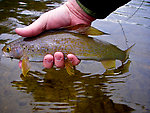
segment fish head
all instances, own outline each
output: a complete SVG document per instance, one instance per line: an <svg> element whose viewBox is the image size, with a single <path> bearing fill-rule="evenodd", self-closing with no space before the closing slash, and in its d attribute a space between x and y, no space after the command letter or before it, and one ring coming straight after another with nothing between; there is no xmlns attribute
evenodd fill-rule
<svg viewBox="0 0 150 113"><path fill-rule="evenodd" d="M10 45L8 44L9 45L6 44L3 48L2 50L4 55L9 58L11 58L20 59L23 55L23 49L21 47L17 46Z"/></svg>

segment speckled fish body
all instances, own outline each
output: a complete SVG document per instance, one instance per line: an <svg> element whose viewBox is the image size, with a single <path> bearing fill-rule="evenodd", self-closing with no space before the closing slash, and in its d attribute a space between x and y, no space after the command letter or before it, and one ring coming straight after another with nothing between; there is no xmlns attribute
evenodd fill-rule
<svg viewBox="0 0 150 113"><path fill-rule="evenodd" d="M3 49L4 54L9 57L16 58L20 59L25 53L28 56L30 61L42 61L45 55L49 53L52 54L53 54L57 51L61 51L62 52L66 55L71 53L76 55L79 59L90 60L95 60L99 61L106 60L117 60L124 61L126 58L126 52L111 44L107 42L96 39L94 39L85 35L78 34L74 33L70 33L62 31L56 32L52 32L48 31L50 32L46 32L36 37L30 38L21 38L10 43L6 45ZM10 48L10 51L7 49Z"/></svg>
<svg viewBox="0 0 150 113"><path fill-rule="evenodd" d="M68 54L72 54L76 55L79 59L84 60L96 60L101 62L105 68L106 70L115 68L115 60L119 60L123 63L128 58L129 54L130 51L133 46L124 51L113 45L107 42L90 37L87 36L90 35L100 35L107 34L92 27L87 25L79 24L80 25L70 26L52 31L47 31L35 37L25 38L20 38L4 46L2 50L6 57L8 57L22 60L22 72L24 76L27 76L30 69L30 61L43 61L44 56L47 54L53 54L58 51L59 51L63 52L65 56ZM65 60L65 68L69 75L74 75L74 69L72 64L67 60Z"/></svg>
<svg viewBox="0 0 150 113"><path fill-rule="evenodd" d="M46 32L36 37L30 38L21 38L10 43L6 45L3 49L4 54L9 57L13 58L17 58L19 59L25 54L28 56L30 61L42 61L44 56L49 53L52 54L54 54L54 52L59 51L63 52L65 55L71 53L76 55L79 59L92 60L102 61L103 60L114 60L119 59L117 60L124 61L126 58L126 52L107 42L91 38L92 37L88 37L85 35L78 34L65 32L59 31L61 32ZM4 52L4 50L10 48L10 52Z"/></svg>

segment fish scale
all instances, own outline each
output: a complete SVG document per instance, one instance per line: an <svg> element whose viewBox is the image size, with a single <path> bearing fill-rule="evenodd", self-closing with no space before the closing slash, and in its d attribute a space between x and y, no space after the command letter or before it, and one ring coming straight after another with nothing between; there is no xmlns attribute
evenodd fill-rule
<svg viewBox="0 0 150 113"><path fill-rule="evenodd" d="M4 54L8 57L20 59L24 56L28 56L29 60L32 61L43 61L44 56L47 54L53 54L58 51L60 51L64 53L66 57L67 54L72 54L76 55L79 59L84 60L94 60L103 62L104 61L115 60L119 60L123 62L128 58L130 48L125 51L124 51L120 49L114 45L102 40L95 39L84 34L84 35L80 33L69 32L64 30L59 30L54 32L52 31L47 31L35 37L23 38L21 38L12 42L8 44L2 49ZM94 31L94 33L92 31L88 30L90 33L94 34L96 32L96 34L98 34L97 32L101 32L100 31ZM110 68L107 64L105 61L104 65L107 65L106 67ZM96 30L93 28L89 28L87 29ZM113 63L115 62L110 62Z"/></svg>
<svg viewBox="0 0 150 113"><path fill-rule="evenodd" d="M81 59L97 60L112 59L117 59L123 61L121 60L125 59L125 52L113 45L107 42L101 40L97 40L90 37L84 36L85 35L71 33L59 32L56 33L46 32L47 35L43 37L43 35L37 36L39 37L31 40L26 40L29 38L19 39L16 41L10 43L9 45L11 46L11 50L16 47L23 50L25 55L26 54L27 54L30 60L34 62L34 58L32 57L37 57L38 55L39 61L42 61L44 56L49 53L52 54L57 51L62 51L63 53L70 54L70 53L74 54ZM21 57L23 55L22 53ZM36 59L37 61L37 58Z"/></svg>

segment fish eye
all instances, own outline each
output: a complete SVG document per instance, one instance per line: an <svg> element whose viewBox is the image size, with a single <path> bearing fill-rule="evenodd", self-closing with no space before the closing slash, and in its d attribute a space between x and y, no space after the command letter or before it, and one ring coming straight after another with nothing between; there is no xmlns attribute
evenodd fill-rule
<svg viewBox="0 0 150 113"><path fill-rule="evenodd" d="M9 48L8 46L6 49L7 52L10 52L11 50L10 46Z"/></svg>

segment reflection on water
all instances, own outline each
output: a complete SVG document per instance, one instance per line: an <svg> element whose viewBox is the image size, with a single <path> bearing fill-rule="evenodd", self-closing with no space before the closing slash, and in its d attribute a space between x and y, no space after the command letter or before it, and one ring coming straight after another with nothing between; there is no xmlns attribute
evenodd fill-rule
<svg viewBox="0 0 150 113"><path fill-rule="evenodd" d="M49 1L43 0L45 1L31 0L25 0L21 2L19 1L21 0L15 0L11 1L7 0L3 0L1 1L0 2L0 20L0 33L10 33L17 27L21 27L23 25L27 25L31 24L34 20L38 18L42 13L52 9L55 7L59 7L57 6L61 5L62 1L56 0Z"/></svg>
<svg viewBox="0 0 150 113"><path fill-rule="evenodd" d="M33 112L38 112L36 111L43 112L71 112L73 111L77 113L92 113L90 112L98 113L102 112L103 113L122 113L126 112L127 113L133 110L133 109L123 104L117 104L112 101L112 100L108 98L110 97L109 92L108 92L104 90L108 88L107 87L106 83L113 82L112 79L125 78L129 75L124 75L125 76L120 75L120 74L117 75L112 74L105 76L106 74L107 73L103 74L90 75L87 73L81 73L80 71L76 70L76 75L74 76L69 76L65 70L64 69L60 70L51 69L51 70L44 69L45 74L35 71L36 72L30 71L30 76L26 78L25 79L23 75L20 75L20 76L22 80L12 82L12 86L17 88L17 90L18 90L25 93L31 93L34 99L34 101L30 103L33 107ZM119 67L119 68L114 70L114 72L118 72L120 69L120 73L124 74L124 72L128 72L129 64L130 66L130 61L129 61L123 66ZM123 79L115 82L113 83L124 83ZM34 76L32 75L36 75L36 77Z"/></svg>
<svg viewBox="0 0 150 113"><path fill-rule="evenodd" d="M75 76L68 76L65 70L61 69L62 70L53 69L49 70L45 69L41 70L42 66L36 63L34 64L33 69L30 73L30 78L25 78L17 74L21 72L18 66L18 60L13 60L7 59L2 56L0 63L0 113L12 113L51 112L61 112L92 113L111 113L115 112L122 113L134 112L138 113L141 112L146 113L150 112L150 75L149 77L150 69L150 47L149 49L150 41L149 37L150 35L150 4L149 0L144 0L142 7L138 11L133 17L126 21L134 12L138 8L141 3L141 0L132 0L131 2L116 11L109 16L104 20L96 20L92 25L100 30L109 32L112 35L108 36L110 37L104 36L97 37L103 40L105 40L122 48L127 48L123 37L122 30L120 26L117 21L118 19L122 25L128 41L129 46L136 43L130 55L131 61L132 61L130 66L130 61L125 65L120 67L117 69L104 72L104 68L98 62L92 61L83 61L77 68ZM16 39L20 37L13 31L17 27L23 27L30 24L39 17L42 13L50 10L61 5L65 1L57 0L0 0L0 49L3 47L5 42L9 42ZM0 50L0 57L2 54Z"/></svg>

